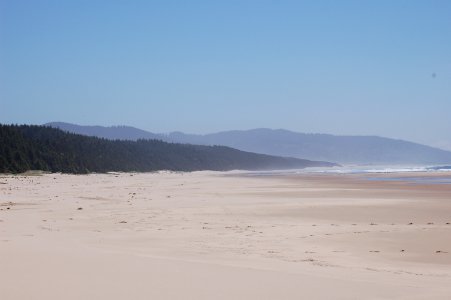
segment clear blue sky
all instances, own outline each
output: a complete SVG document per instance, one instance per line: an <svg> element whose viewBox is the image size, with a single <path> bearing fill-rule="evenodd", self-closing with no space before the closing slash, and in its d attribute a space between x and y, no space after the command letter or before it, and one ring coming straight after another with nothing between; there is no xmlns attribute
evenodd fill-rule
<svg viewBox="0 0 451 300"><path fill-rule="evenodd" d="M284 128L296 131L341 134L378 135L406 139L451 149L451 1L418 0L294 1L163 1L44 1L0 0L0 123L41 123L52 121L63 121L89 125L130 125L156 132L180 131L202 133L233 129L247 129L259 127Z"/></svg>

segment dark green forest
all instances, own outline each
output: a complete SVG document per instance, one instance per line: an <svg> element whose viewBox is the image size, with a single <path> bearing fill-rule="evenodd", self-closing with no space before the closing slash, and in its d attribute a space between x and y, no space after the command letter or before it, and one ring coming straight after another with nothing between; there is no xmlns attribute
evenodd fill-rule
<svg viewBox="0 0 451 300"><path fill-rule="evenodd" d="M299 159L278 157L246 152L223 146L204 146L168 143L157 140L115 141L69 133L50 127L31 125L0 125L0 173L19 173L31 170L81 174L93 172L101 173L112 171L131 172L129 171L144 172L163 170L181 171L214 170L221 171L237 169L246 170L259 170L278 169L301 168L313 166L330 166L334 164L323 162L317 162Z"/></svg>

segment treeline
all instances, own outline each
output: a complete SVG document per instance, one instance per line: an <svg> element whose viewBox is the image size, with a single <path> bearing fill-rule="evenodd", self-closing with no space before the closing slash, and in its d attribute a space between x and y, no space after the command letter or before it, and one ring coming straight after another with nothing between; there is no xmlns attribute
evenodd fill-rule
<svg viewBox="0 0 451 300"><path fill-rule="evenodd" d="M222 146L202 146L183 144L175 144L154 140L122 141L114 141L64 132L58 129L43 126L27 125L0 125L0 173L18 173L33 170L81 174L90 172L129 171L145 172L161 170L186 171L207 170L215 170L219 171L237 169L250 170L300 168L311 166L327 166L333 164L290 158L284 158L245 152Z"/></svg>

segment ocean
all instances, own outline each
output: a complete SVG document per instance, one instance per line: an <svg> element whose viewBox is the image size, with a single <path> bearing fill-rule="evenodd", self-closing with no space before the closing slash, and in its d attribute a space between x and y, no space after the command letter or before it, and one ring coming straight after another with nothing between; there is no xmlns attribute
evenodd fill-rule
<svg viewBox="0 0 451 300"><path fill-rule="evenodd" d="M367 179L369 180L384 181L403 181L415 184L451 184L451 166L446 165L436 166L378 166L373 165L369 166L346 166L326 168L311 168L287 170L259 171L245 172L245 174L252 176L279 176L301 174L368 174ZM443 176L424 176L424 172L437 173L443 173ZM375 176L379 174L399 174L400 176L383 177ZM403 174L407 174L408 172L410 176L403 176ZM418 173L418 176L412 175L412 173Z"/></svg>

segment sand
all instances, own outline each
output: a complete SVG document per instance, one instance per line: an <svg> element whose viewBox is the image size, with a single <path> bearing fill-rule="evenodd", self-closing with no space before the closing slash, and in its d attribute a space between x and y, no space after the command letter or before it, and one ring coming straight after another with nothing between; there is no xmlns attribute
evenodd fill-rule
<svg viewBox="0 0 451 300"><path fill-rule="evenodd" d="M162 172L145 174L110 174L76 175L47 174L36 176L0 175L0 299L268 299L451 299L451 185L439 184L422 185L409 182L367 180L368 175L306 174L287 176L253 176L240 174L207 172L181 173ZM435 173L401 175L404 176L451 176ZM378 174L370 177L395 177L400 175Z"/></svg>

